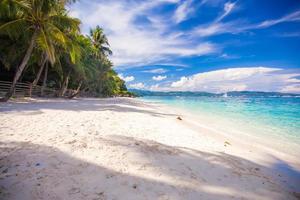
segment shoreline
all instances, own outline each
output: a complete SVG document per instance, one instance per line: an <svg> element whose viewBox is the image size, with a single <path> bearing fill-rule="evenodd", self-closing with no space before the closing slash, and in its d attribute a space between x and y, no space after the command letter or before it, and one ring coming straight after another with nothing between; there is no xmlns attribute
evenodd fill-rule
<svg viewBox="0 0 300 200"><path fill-rule="evenodd" d="M241 143L242 139L231 137L208 129L212 127L199 126L199 122L186 113L175 108L162 105L156 105L139 99L123 98L101 99L83 99L74 100L54 99L40 99L24 103L11 102L6 104L0 104L1 163L7 171L0 177L0 184L6 192L0 192L0 196L6 194L12 199L18 199L17 194L13 195L12 191L18 191L27 199L49 195L53 197L60 197L66 195L72 199L79 199L85 195L89 197L95 196L103 198L128 199L199 199L199 195L204 199L227 199L233 196L238 198L253 199L297 199L294 192L299 192L295 184L300 181L296 176L299 171L299 162L277 152L258 148L256 144L246 145L249 141ZM58 192L55 183L61 182L62 189ZM40 184L41 187L34 188L34 184ZM181 116L183 120L178 120L177 116ZM94 190L90 188L97 188L98 194ZM21 174L16 177L11 174ZM26 168L29 162L30 168ZM48 175L38 179L42 175Z"/></svg>
<svg viewBox="0 0 300 200"><path fill-rule="evenodd" d="M289 158L290 162L297 161L296 165L300 171L300 163L297 158L300 154L300 144L287 140L282 141L280 138L275 138L269 135L256 134L252 134L247 131L240 130L240 125L236 125L232 123L228 123L223 117L213 116L213 118L218 117L217 119L212 119L212 115L207 118L204 113L194 113L188 110L183 108L179 108L175 106L165 104L161 102L154 102L150 100L138 99L140 100L153 105L159 107L167 112L168 110L172 110L185 118L187 126L192 126L196 128L202 128L218 136L227 137L235 141L244 145L248 145L251 141L257 145L265 151L270 151L274 154L281 154L284 159ZM283 146L288 145L292 145L296 148L287 150L279 147L279 145ZM246 138L248 142L244 142Z"/></svg>
<svg viewBox="0 0 300 200"><path fill-rule="evenodd" d="M234 127L230 127L224 123L214 124L210 123L209 125L205 125L206 120L204 116L200 116L185 109L169 105L159 102L144 101L143 99L138 99L145 102L158 107L166 112L173 110L179 116L183 119L183 123L189 128L193 129L201 133L205 133L216 140L220 143L224 142L224 145L231 148L226 149L226 153L241 157L246 157L250 160L261 164L266 166L271 165L277 161L282 160L287 163L289 167L283 165L277 169L277 172L284 173L291 177L296 176L295 182L291 183L290 186L296 185L300 184L300 162L297 155L300 155L299 149L292 155L290 154L292 150L287 151L275 146L280 142L279 139L274 139L267 136L259 135L252 135L248 133L241 132ZM223 130L216 127L220 126L227 126ZM284 145L290 145L286 140ZM216 151L223 151L221 148ZM298 189L300 192L300 187Z"/></svg>

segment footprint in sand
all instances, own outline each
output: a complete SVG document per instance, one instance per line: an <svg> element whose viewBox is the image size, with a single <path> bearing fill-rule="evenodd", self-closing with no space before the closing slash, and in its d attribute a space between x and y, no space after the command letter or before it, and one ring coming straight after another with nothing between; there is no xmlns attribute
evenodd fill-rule
<svg viewBox="0 0 300 200"><path fill-rule="evenodd" d="M80 193L80 188L71 188L68 192L69 195Z"/></svg>

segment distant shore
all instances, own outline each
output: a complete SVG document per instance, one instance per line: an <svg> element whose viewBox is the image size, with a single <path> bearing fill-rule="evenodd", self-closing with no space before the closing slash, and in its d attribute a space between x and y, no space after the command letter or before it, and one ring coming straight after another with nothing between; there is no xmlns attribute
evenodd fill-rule
<svg viewBox="0 0 300 200"><path fill-rule="evenodd" d="M300 182L299 177L300 163L295 156L285 154L231 134L219 132L204 121L200 122L192 116L180 110L131 98L89 99L84 98L71 100L59 99L35 99L31 101L0 103L0 199L135 199L230 199L234 197L240 199L299 199Z"/></svg>

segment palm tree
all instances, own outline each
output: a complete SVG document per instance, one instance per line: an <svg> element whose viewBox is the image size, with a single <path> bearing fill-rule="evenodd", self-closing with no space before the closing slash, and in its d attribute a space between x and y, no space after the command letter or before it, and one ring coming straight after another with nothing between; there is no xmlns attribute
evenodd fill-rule
<svg viewBox="0 0 300 200"><path fill-rule="evenodd" d="M67 35L72 39L72 43L68 45L67 51L61 51L60 58L60 63L63 80L61 86L60 93L59 91L59 96L64 96L65 93L68 88L68 86L70 78L78 78L81 83L81 79L85 76L84 73L84 66L82 61L84 57L84 51L85 49L81 46L80 42L80 38L84 36L81 35L73 32Z"/></svg>
<svg viewBox="0 0 300 200"><path fill-rule="evenodd" d="M47 60L47 55L45 54L44 53L41 57L41 59L39 63L39 69L37 74L36 77L32 83L32 87L35 87L40 79L42 73L44 69L48 59Z"/></svg>
<svg viewBox="0 0 300 200"><path fill-rule="evenodd" d="M30 58L34 49L37 48L43 51L47 55L47 59L53 64L55 61L55 50L54 45L59 44L62 46L66 46L66 44L70 43L69 39L65 33L64 30L74 31L79 30L80 21L76 19L68 17L65 13L64 6L67 1L61 0L12 0L8 1L6 0L1 3L10 9L6 9L7 15L11 15L11 13L16 13L15 18L0 25L0 32L5 32L10 37L14 37L19 34L24 34L24 29L29 37L28 46L24 56L20 64L17 68L12 84L2 101L7 101L12 95L16 85Z"/></svg>
<svg viewBox="0 0 300 200"><path fill-rule="evenodd" d="M107 38L103 31L103 29L98 26L96 26L96 28L90 30L90 39L92 43L93 47L94 45L95 50L94 54L96 58L101 59L104 57L109 56L107 55L112 55L112 52L109 47L109 43Z"/></svg>

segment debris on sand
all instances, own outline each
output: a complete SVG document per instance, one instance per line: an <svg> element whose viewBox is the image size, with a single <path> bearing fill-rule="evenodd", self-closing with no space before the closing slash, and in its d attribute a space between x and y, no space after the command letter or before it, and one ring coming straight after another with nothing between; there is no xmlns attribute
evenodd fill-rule
<svg viewBox="0 0 300 200"><path fill-rule="evenodd" d="M225 141L224 144L225 148L227 145L232 145L227 141Z"/></svg>

